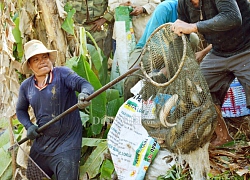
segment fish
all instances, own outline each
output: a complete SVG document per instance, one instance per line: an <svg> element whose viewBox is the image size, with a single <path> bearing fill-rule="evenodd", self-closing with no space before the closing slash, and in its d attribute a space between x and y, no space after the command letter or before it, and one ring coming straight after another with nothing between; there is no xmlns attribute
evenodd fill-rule
<svg viewBox="0 0 250 180"><path fill-rule="evenodd" d="M167 131L166 134L165 144L168 149L171 149L172 146L177 137L176 135L177 135L176 127L174 126L175 127L171 127L170 130Z"/></svg>
<svg viewBox="0 0 250 180"><path fill-rule="evenodd" d="M176 94L175 94L169 98L165 103L161 109L159 114L159 118L161 123L164 127L171 127L176 125L176 123L169 123L167 120L168 114L169 116L170 111L176 104L178 99L178 95Z"/></svg>
<svg viewBox="0 0 250 180"><path fill-rule="evenodd" d="M197 93L198 93L197 88L197 86L194 87L193 83L192 82L189 78L186 78L187 87L188 87L187 91L189 91L190 99L194 106L197 107L201 105L201 103L199 97Z"/></svg>
<svg viewBox="0 0 250 180"><path fill-rule="evenodd" d="M194 90L193 87L193 85L190 79L188 78L186 78L187 87L192 91Z"/></svg>
<svg viewBox="0 0 250 180"><path fill-rule="evenodd" d="M204 141L208 139L204 139L203 141L202 136L207 126L211 123L211 119L213 116L213 111L209 108L204 109L210 104L212 103L208 102L202 106L198 107L200 108L199 112L201 113L200 116L201 117L196 117L193 121L193 122L189 129L177 140L175 142L173 145L173 149L177 149L183 153L188 153L195 150L199 147L201 143L204 144Z"/></svg>
<svg viewBox="0 0 250 180"><path fill-rule="evenodd" d="M182 112L186 112L187 111L186 104L181 98L178 103L178 105L180 109Z"/></svg>
<svg viewBox="0 0 250 180"><path fill-rule="evenodd" d="M195 92L191 91L190 92L190 97L191 101L195 107L197 107L201 105L201 103L199 98Z"/></svg>
<svg viewBox="0 0 250 180"><path fill-rule="evenodd" d="M187 114L186 115L186 116L181 117L179 121L177 123L176 127L178 136L185 133L188 130L195 120L200 114L199 115L200 111L200 107L198 107L194 109Z"/></svg>
<svg viewBox="0 0 250 180"><path fill-rule="evenodd" d="M199 84L198 83L194 83L198 92L201 93L203 91Z"/></svg>

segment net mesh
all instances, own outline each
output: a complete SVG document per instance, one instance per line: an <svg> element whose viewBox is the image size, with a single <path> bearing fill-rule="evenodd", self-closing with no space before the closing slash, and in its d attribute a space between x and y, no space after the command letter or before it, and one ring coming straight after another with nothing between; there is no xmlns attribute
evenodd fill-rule
<svg viewBox="0 0 250 180"><path fill-rule="evenodd" d="M29 157L28 162L26 173L26 177L29 179L27 180L47 180L51 179L36 163L30 158Z"/></svg>
<svg viewBox="0 0 250 180"><path fill-rule="evenodd" d="M168 23L161 26L154 31L148 40L142 52L141 67L143 74L146 78L144 81L144 85L140 92L144 101L146 102L153 101L155 105L153 112L154 118L142 113L142 124L149 134L151 136L157 139L158 143L163 147L174 153L179 153L186 154L196 150L196 149L205 145L210 139L214 130L217 116L216 112L208 87L204 78L195 59L194 54L186 35L178 36L171 31L171 24ZM143 103L143 109L147 109L147 103Z"/></svg>
<svg viewBox="0 0 250 180"><path fill-rule="evenodd" d="M27 151L22 148L23 145L24 145L26 144L21 145L20 145L16 142L19 147L19 150L21 150L26 159L27 156L27 163L26 174L25 174L27 179L30 180L49 180L51 179L39 166L29 155ZM27 147L27 144L26 145Z"/></svg>

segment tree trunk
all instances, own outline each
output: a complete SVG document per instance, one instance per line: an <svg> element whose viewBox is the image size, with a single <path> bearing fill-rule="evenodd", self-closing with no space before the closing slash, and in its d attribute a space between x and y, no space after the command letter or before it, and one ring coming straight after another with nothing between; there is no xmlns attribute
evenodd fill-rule
<svg viewBox="0 0 250 180"><path fill-rule="evenodd" d="M45 25L46 33L47 37L47 44L48 48L58 50L58 57L56 62L56 66L64 65L67 55L66 56L67 49L67 45L66 34L61 27L62 21L59 17L59 14L57 10L57 6L55 1L47 0L39 0L38 2L39 8L41 11L40 15L41 19L41 23ZM40 25L39 23L38 26Z"/></svg>

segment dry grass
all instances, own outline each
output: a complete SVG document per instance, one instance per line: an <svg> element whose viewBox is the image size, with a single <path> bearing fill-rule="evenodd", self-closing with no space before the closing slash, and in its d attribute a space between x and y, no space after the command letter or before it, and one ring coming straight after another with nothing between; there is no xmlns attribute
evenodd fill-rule
<svg viewBox="0 0 250 180"><path fill-rule="evenodd" d="M210 155L211 174L215 175L214 176L225 173L233 175L238 175L242 177L244 177L244 179L250 179L250 119L249 115L244 117L234 118L225 118L225 120L229 129L230 134L234 139L234 141L228 143L221 147L219 147L215 149L210 149L209 153Z"/></svg>

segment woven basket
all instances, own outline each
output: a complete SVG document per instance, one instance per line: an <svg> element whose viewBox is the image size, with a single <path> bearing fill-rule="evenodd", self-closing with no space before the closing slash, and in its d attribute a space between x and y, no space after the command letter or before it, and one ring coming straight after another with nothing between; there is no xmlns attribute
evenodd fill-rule
<svg viewBox="0 0 250 180"><path fill-rule="evenodd" d="M250 114L250 108L249 110L246 106L246 99L245 92L241 84L240 83L236 77L233 82L232 82L228 91L225 97L223 105L221 109L223 117L238 117L248 115Z"/></svg>

